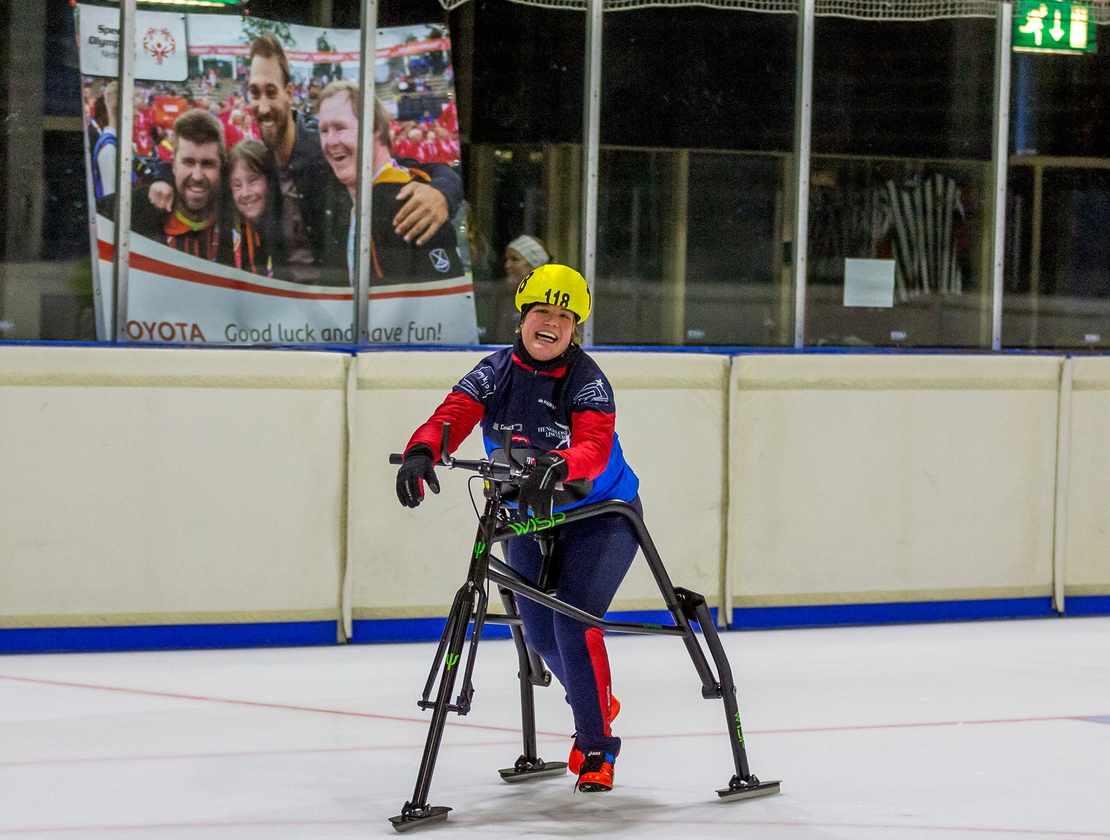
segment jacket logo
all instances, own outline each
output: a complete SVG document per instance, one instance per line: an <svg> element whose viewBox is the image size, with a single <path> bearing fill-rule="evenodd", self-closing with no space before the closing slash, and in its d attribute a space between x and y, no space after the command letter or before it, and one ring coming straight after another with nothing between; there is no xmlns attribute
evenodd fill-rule
<svg viewBox="0 0 1110 840"><path fill-rule="evenodd" d="M451 263L446 251L442 248L436 248L429 253L429 257L435 270L441 273L445 273L449 270Z"/></svg>
<svg viewBox="0 0 1110 840"><path fill-rule="evenodd" d="M565 427L559 428L554 428L550 426L541 426L537 431L551 440L556 441L554 449L560 449L569 448L571 440L571 434L569 429Z"/></svg>
<svg viewBox="0 0 1110 840"><path fill-rule="evenodd" d="M457 387L479 402L496 391L496 384L489 366L483 365L470 373L459 382Z"/></svg>
<svg viewBox="0 0 1110 840"><path fill-rule="evenodd" d="M609 397L601 379L597 379L589 383L579 391L575 398L575 403L584 403L605 404L609 404Z"/></svg>

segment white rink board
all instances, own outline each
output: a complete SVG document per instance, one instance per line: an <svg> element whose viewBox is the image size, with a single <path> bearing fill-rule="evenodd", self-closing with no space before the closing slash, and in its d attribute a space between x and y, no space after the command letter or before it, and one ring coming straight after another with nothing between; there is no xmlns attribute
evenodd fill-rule
<svg viewBox="0 0 1110 840"><path fill-rule="evenodd" d="M466 472L437 469L443 493L431 496L415 511L400 507L395 495L395 468L387 465L388 454L402 451L415 428L426 420L456 382L486 354L470 352L380 352L360 355L355 480L352 491L354 540L351 560L354 619L446 615L455 592L463 583L476 530L476 518L465 488ZM711 604L717 604L723 546L724 468L718 452L726 429L725 402L728 362L727 356L600 352L595 356L616 390L618 435L630 463L639 475L647 525L674 583L704 593ZM663 602L645 563L638 558L614 602L613 609L662 609ZM476 428L457 454L467 459L482 456L480 429ZM476 482L478 506L483 502Z"/></svg>
<svg viewBox="0 0 1110 840"><path fill-rule="evenodd" d="M331 620L338 616L340 509L345 469L342 442L346 357L335 353L103 348L4 347L0 357L0 532L4 535L0 574L0 626L13 627Z"/></svg>
<svg viewBox="0 0 1110 840"><path fill-rule="evenodd" d="M1071 415L1067 523L1064 578L1066 595L1110 595L1110 359L1099 357L1077 357L1073 360L1072 411Z"/></svg>
<svg viewBox="0 0 1110 840"><path fill-rule="evenodd" d="M352 549L349 558L354 619L446 616L454 593L465 580L477 522L466 488L470 472L437 469L442 492L438 495L430 494L417 509L402 508L395 493L397 467L388 463L390 453L402 453L414 429L426 421L454 385L488 352L383 351L360 354L353 448L354 478L351 490ZM479 458L485 455L478 427L455 453L459 458ZM482 505L481 486L475 481L476 502Z"/></svg>
<svg viewBox="0 0 1110 840"><path fill-rule="evenodd" d="M614 387L617 407L617 432L626 457L639 478L645 522L673 584L701 593L711 607L719 605L725 543L723 524L726 508L726 462L722 455L727 433L727 390L730 358L705 354L610 352L594 350L594 356ZM664 609L660 593L641 554L637 557L614 602L613 609Z"/></svg>
<svg viewBox="0 0 1110 840"><path fill-rule="evenodd" d="M736 607L1046 596L1051 593L1057 408L1060 359L1055 357L836 355L755 355L736 357L733 368L729 546L732 601Z"/></svg>
<svg viewBox="0 0 1110 840"><path fill-rule="evenodd" d="M396 467L387 463L454 385L487 351L373 351L359 355L356 398L347 406L349 356L336 352L0 345L0 628L28 628L337 621L347 557L354 619L442 617L465 574L476 527L464 473L439 470L444 490L413 512L399 506L395 494ZM639 477L647 524L674 583L705 594L709 603L746 607L1046 597L1052 593L1059 378L1063 357L1029 355L759 354L741 355L593 350L616 390L620 442ZM1110 593L1110 357L1075 358L1062 557L1055 559L1069 597ZM619 610L658 609L662 604L643 560L637 560L613 606ZM461 447L460 458L482 456L478 432ZM356 433L348 451L348 412Z"/></svg>

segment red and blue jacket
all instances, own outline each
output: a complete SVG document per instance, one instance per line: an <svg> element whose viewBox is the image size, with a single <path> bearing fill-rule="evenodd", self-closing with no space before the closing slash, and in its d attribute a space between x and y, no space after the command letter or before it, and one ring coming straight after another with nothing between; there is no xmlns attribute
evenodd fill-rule
<svg viewBox="0 0 1110 840"><path fill-rule="evenodd" d="M594 483L588 495L581 501L555 509L567 509L611 498L631 502L637 495L639 480L624 458L615 429L615 402L612 388L595 361L574 344L557 359L542 364L532 359L518 342L515 347L506 348L486 357L457 384L427 422L416 430L405 449L422 442L439 454L443 422L450 422L449 449L453 453L477 424L481 423L487 455L501 448L505 430L510 428L514 444L556 454L567 462L567 480L590 479Z"/></svg>

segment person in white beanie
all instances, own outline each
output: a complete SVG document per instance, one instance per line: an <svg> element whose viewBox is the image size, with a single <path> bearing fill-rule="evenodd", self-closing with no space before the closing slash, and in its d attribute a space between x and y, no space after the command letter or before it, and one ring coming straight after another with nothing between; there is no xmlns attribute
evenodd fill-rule
<svg viewBox="0 0 1110 840"><path fill-rule="evenodd" d="M506 290L508 294L499 299L495 311L499 313L494 332L486 343L509 344L514 343L519 323L519 316L512 304L518 286L525 276L539 266L549 263L551 258L538 238L522 234L510 242L505 251Z"/></svg>
<svg viewBox="0 0 1110 840"><path fill-rule="evenodd" d="M540 266L550 262L550 256L538 239L528 235L521 235L510 242L506 248L505 257L505 266L507 279L515 294L516 287L527 274Z"/></svg>

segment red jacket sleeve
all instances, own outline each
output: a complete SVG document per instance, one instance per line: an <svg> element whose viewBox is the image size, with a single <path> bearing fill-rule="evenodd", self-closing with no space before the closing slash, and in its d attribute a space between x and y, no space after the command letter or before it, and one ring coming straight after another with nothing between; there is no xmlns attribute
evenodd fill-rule
<svg viewBox="0 0 1110 840"><path fill-rule="evenodd" d="M594 479L603 472L608 463L612 447L615 424L615 414L592 410L572 414L571 423L571 447L564 450L558 450L554 453L564 458L568 466L568 480L583 479Z"/></svg>
<svg viewBox="0 0 1110 840"><path fill-rule="evenodd" d="M439 461L442 436L442 427L445 422L450 423L449 450L452 454L457 449L484 415L484 408L481 403L458 391L452 391L438 407L430 418L415 431L405 448L406 453L412 446L421 443L429 445Z"/></svg>

